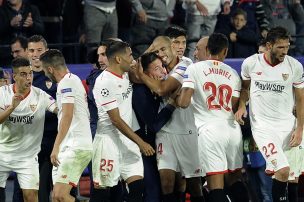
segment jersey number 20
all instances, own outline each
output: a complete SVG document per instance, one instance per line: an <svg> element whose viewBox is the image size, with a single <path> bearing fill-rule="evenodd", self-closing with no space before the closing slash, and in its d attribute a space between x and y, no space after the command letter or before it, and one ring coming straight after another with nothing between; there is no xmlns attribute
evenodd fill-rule
<svg viewBox="0 0 304 202"><path fill-rule="evenodd" d="M209 110L221 110L222 108L227 111L231 111L231 107L230 109L229 104L232 95L232 91L231 87L225 84L223 84L217 87L214 83L210 82L206 82L203 87L204 91L211 91L211 96L210 94L207 98L207 105Z"/></svg>

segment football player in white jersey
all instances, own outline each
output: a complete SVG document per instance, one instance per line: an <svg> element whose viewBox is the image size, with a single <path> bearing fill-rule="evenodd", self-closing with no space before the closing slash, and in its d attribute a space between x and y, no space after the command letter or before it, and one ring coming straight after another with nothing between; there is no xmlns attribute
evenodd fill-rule
<svg viewBox="0 0 304 202"><path fill-rule="evenodd" d="M274 201L288 201L286 190L290 168L288 159L283 152L291 149L289 148L299 146L302 140L304 116L303 105L304 107L304 92L303 68L300 62L287 55L290 44L289 35L286 29L281 27L275 27L268 32L266 39L266 52L263 54L257 54L245 59L242 65L242 88L239 109L235 116L237 121L242 124L243 123L242 116L246 115L245 102L249 99L251 125L254 138L267 163L269 171L274 173L272 193ZM296 104L297 125L293 113L293 108Z"/></svg>
<svg viewBox="0 0 304 202"><path fill-rule="evenodd" d="M203 174L199 161L198 153L197 130L194 124L194 117L191 109L177 109L173 112L172 117L156 136L157 155L158 167L160 175L164 202L171 201L177 201L174 194L175 174L179 170L186 179L188 188L191 195L191 201L204 201L201 187L200 178ZM138 73L143 83L144 83L154 92L161 96L169 95L174 91L180 88L183 80L183 76L186 69L192 62L188 60L184 61L177 56L172 49L170 37L162 36L158 36L153 42L149 49L150 52L155 52L162 60L170 74L166 80L155 80L144 74L140 66Z"/></svg>
<svg viewBox="0 0 304 202"><path fill-rule="evenodd" d="M120 178L123 178L128 185L129 192L127 197L127 201L134 202L143 200L143 164L140 151L145 155L150 156L155 153L154 149L133 132L139 129L139 127L132 106L132 85L129 80L128 72L129 72L132 64L135 63L130 46L126 43L121 41L113 41L107 45L106 54L110 65L97 77L93 90L93 93L98 111L98 120L96 133L93 144L93 152L92 167L94 186L95 189L101 189L103 193L102 201L109 202L109 188L117 185ZM101 201L98 196L92 195L90 201L94 202Z"/></svg>
<svg viewBox="0 0 304 202"><path fill-rule="evenodd" d="M4 188L10 172L13 171L17 173L18 180L23 193L24 202L38 202L39 175L38 164L38 158L37 156L40 149L44 125L45 113L47 110L51 112L57 112L56 104L54 99L43 91L33 86L32 87L33 77L33 72L30 66L30 62L24 58L15 58L12 62L14 84L4 86L0 87L0 157L0 187Z"/></svg>
<svg viewBox="0 0 304 202"><path fill-rule="evenodd" d="M58 82L57 91L57 103L59 111L58 114L58 132L51 155L51 161L54 166L53 169L53 182L54 186L53 191L52 201L57 202L70 202L75 201L75 198L70 195L70 193L72 186L76 187L82 173L92 158L92 139L89 121L89 114L86 93L81 81L79 77L69 72L62 54L59 50L51 49L42 54L40 57L45 74L53 81Z"/></svg>
<svg viewBox="0 0 304 202"><path fill-rule="evenodd" d="M224 191L224 173L232 173L227 176L235 179L228 180L232 197L237 201L249 201L244 184L240 182L241 176L240 170L243 164L242 141L242 137L239 124L234 119L234 112L237 108L241 85L241 81L236 71L229 66L223 63L228 51L228 40L223 34L213 33L209 38L207 46L210 56L208 60L199 62L189 66L186 71L180 96L179 95L177 104L183 108L187 107L192 103L193 110L195 118L195 123L198 129L199 133L200 156L201 162L205 169L208 187L210 191L208 198L211 202L223 201L228 201Z"/></svg>

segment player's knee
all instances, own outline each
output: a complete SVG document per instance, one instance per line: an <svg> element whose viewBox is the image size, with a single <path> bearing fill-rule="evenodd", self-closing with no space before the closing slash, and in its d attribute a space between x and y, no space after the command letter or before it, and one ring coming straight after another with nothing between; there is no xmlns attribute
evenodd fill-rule
<svg viewBox="0 0 304 202"><path fill-rule="evenodd" d="M174 190L174 181L169 180L171 179L166 178L162 178L161 180L161 184L162 190L164 194L172 193Z"/></svg>
<svg viewBox="0 0 304 202"><path fill-rule="evenodd" d="M275 174L276 178L281 178L277 180L282 180L287 181L289 176L290 169L289 167L285 167L283 168L282 168L277 171L276 172Z"/></svg>
<svg viewBox="0 0 304 202"><path fill-rule="evenodd" d="M23 197L25 202L33 202L38 201L38 192L33 190L34 191L23 191Z"/></svg>
<svg viewBox="0 0 304 202"><path fill-rule="evenodd" d="M69 193L65 193L63 190L59 189L54 189L53 192L52 199L57 202L58 200L58 202L65 201L65 198L68 194L69 196Z"/></svg>

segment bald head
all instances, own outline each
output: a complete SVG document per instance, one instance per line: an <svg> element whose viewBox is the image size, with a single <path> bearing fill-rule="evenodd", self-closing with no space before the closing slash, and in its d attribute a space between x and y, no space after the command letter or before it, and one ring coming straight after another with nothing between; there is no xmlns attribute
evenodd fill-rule
<svg viewBox="0 0 304 202"><path fill-rule="evenodd" d="M175 56L176 58L176 54L174 53L173 52L171 44L171 41L169 37L165 36L159 36L155 38L150 48L149 49L151 48L150 52L155 52L162 60L162 62L166 65L167 65L172 61Z"/></svg>
<svg viewBox="0 0 304 202"><path fill-rule="evenodd" d="M208 35L207 37L203 37L197 42L196 47L194 54L194 57L196 61L203 61L208 59L209 55L209 54L207 50L207 44L209 39Z"/></svg>

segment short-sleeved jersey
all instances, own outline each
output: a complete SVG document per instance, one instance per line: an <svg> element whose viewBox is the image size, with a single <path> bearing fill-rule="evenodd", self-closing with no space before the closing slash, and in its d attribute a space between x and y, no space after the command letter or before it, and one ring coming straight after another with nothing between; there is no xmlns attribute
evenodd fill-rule
<svg viewBox="0 0 304 202"><path fill-rule="evenodd" d="M197 133L197 130L195 125L194 120L193 112L191 108L181 109L183 108L177 108L173 113L171 117L171 118L161 130L167 132L167 133L180 134L190 134ZM169 76L173 77L174 78L179 82L182 84L183 82L183 77L187 68L190 64L192 64L191 60L180 60L180 62L169 72Z"/></svg>
<svg viewBox="0 0 304 202"><path fill-rule="evenodd" d="M58 128L62 119L62 105L66 103L70 103L74 104L74 108L72 121L69 129L65 137L60 146L61 147L68 146L77 149L92 150L92 139L89 120L89 113L87 101L87 96L85 90L79 77L71 73L67 73L63 78L58 84L57 89L57 103L59 111L58 114Z"/></svg>
<svg viewBox="0 0 304 202"><path fill-rule="evenodd" d="M127 125L131 127L135 131L139 129L138 123L134 112L132 108L132 92L133 90L132 85L129 79L128 73L125 73L121 76L107 70L104 70L97 78L93 89L93 93L97 107L98 111L98 119L96 135L105 134L121 134L115 126L113 125L107 112L113 109L118 108L121 117Z"/></svg>
<svg viewBox="0 0 304 202"><path fill-rule="evenodd" d="M244 60L241 73L243 80L251 80L250 89L250 115L253 129L257 128L260 129L273 129L281 131L290 131L294 126L295 122L295 118L292 112L295 103L294 92L293 88L304 88L303 71L303 67L297 60L289 56L285 56L284 61L274 66L270 65L267 61L264 54L256 54Z"/></svg>
<svg viewBox="0 0 304 202"><path fill-rule="evenodd" d="M55 100L49 95L40 89L32 86L30 92L20 103L4 122L0 126L0 160L11 162L9 161L14 160L23 160L24 158L36 156L40 150L41 140L42 140L44 124L45 114L46 110L53 112L56 107ZM0 113L9 107L12 103L12 99L15 93L14 90L14 84L13 84L0 87Z"/></svg>
<svg viewBox="0 0 304 202"><path fill-rule="evenodd" d="M183 87L186 87L194 89L192 104L193 109L195 118L195 123L198 128L211 121L230 120L234 120L234 118L231 101L232 97L240 97L241 80L237 72L229 66L220 61L212 60L205 60L207 61L202 61L189 66L184 76Z"/></svg>

